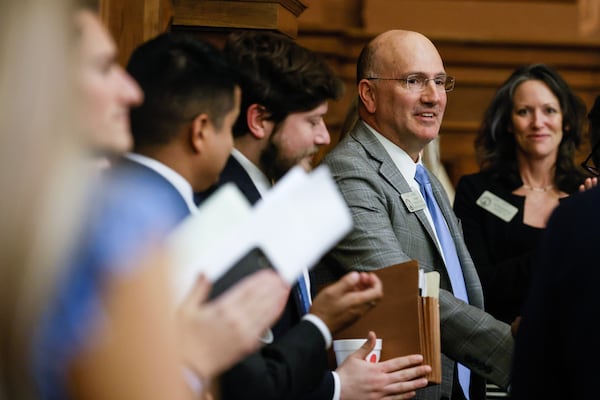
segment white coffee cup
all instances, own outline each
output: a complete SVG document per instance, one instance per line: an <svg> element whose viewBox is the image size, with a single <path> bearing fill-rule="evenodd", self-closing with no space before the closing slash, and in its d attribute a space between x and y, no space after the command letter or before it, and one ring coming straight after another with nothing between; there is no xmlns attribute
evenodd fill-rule
<svg viewBox="0 0 600 400"><path fill-rule="evenodd" d="M333 348L335 353L337 365L341 365L346 358L351 354L357 350L365 343L367 339L341 339L333 341ZM365 360L369 361L374 363L379 362L382 346L382 339L376 339L376 343L374 349L366 356Z"/></svg>

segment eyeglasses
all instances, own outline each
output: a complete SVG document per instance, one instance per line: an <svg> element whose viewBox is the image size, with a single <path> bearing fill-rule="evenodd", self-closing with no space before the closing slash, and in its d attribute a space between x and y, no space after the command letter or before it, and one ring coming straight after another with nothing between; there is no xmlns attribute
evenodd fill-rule
<svg viewBox="0 0 600 400"><path fill-rule="evenodd" d="M595 160L594 162L593 156L600 148L600 141L598 141L593 147L590 153L587 157L581 164L582 168L583 168L588 172L594 176L600 176L600 169L595 164Z"/></svg>
<svg viewBox="0 0 600 400"><path fill-rule="evenodd" d="M413 92L420 92L424 90L429 81L433 81L437 90L442 91L449 92L453 90L455 85L455 78L452 76L442 75L432 78L428 78L421 74L411 74L403 78L368 77L365 79L370 80L390 80L404 82L403 87Z"/></svg>

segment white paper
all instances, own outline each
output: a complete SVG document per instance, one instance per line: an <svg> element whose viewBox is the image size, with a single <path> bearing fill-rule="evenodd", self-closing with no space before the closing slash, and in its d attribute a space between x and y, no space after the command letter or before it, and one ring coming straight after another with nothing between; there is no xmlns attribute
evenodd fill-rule
<svg viewBox="0 0 600 400"><path fill-rule="evenodd" d="M178 229L171 241L171 249L175 253L184 250L185 255L174 254L175 266L175 289L180 299L189 291L198 273L203 272L213 281L217 279L238 260L254 247L260 247L284 279L292 285L304 270L313 267L322 256L349 232L352 227L352 218L347 206L326 166L322 166L308 174L300 167L293 168L252 208L244 215L243 207L238 204L241 193L233 194L234 189L216 191L200 208L198 214L192 216L194 229ZM207 243L199 242L207 239Z"/></svg>
<svg viewBox="0 0 600 400"><path fill-rule="evenodd" d="M419 269L419 283L420 295L423 297L430 297L439 298L440 275L438 271L431 271L425 273L423 269Z"/></svg>
<svg viewBox="0 0 600 400"><path fill-rule="evenodd" d="M209 279L213 280L224 272L220 270L218 265L206 264L203 257L211 252L214 247L224 242L227 238L251 213L251 205L234 183L228 183L219 188L210 198L206 199L198 211L185 219L170 235L167 244L174 271L174 282L176 297L180 299L191 289L199 272L204 272Z"/></svg>

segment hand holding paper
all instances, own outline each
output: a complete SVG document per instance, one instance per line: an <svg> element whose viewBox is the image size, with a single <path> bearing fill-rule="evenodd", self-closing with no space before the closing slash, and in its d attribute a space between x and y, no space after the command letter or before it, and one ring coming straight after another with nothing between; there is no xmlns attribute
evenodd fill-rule
<svg viewBox="0 0 600 400"><path fill-rule="evenodd" d="M197 275L202 271L213 282L255 249L260 249L270 263L289 284L295 282L304 269L310 268L352 228L352 219L350 213L327 168L323 166L307 174L300 166L292 169L252 208L234 184L225 185L212 195L199 209L197 213L191 216L178 227L170 238L169 244L174 266L175 293L179 301L188 292Z"/></svg>

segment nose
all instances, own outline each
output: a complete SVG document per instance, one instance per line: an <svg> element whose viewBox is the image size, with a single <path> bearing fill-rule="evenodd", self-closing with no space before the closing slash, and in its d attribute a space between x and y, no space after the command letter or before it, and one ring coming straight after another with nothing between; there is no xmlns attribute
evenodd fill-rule
<svg viewBox="0 0 600 400"><path fill-rule="evenodd" d="M431 79L426 81L426 83L421 93L422 100L426 103L436 103L441 100L442 92L445 96L445 91L443 92L439 90L435 83L435 80Z"/></svg>
<svg viewBox="0 0 600 400"><path fill-rule="evenodd" d="M315 143L318 145L326 145L330 144L331 140L331 138L328 130L324 121L321 121L320 125L320 129L318 131L316 136L315 137Z"/></svg>
<svg viewBox="0 0 600 400"><path fill-rule="evenodd" d="M119 85L119 96L125 105L130 106L135 106L139 105L143 102L144 96L143 92L138 84L123 68L119 66L119 71L118 72L120 76Z"/></svg>
<svg viewBox="0 0 600 400"><path fill-rule="evenodd" d="M539 127L543 126L545 117L544 113L540 110L536 110L533 112L532 125L535 127Z"/></svg>

